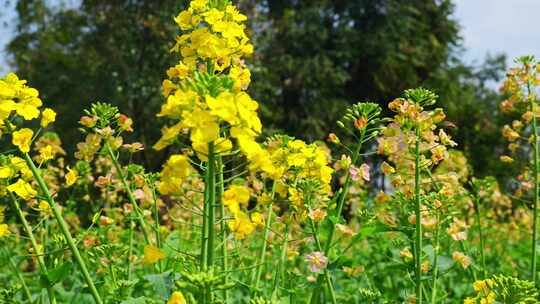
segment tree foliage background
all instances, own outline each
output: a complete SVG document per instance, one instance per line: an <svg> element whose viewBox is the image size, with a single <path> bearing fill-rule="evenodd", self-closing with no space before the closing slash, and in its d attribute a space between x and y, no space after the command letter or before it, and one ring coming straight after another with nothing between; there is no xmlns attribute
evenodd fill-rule
<svg viewBox="0 0 540 304"><path fill-rule="evenodd" d="M467 156L476 175L503 175L498 159L484 156L502 151L504 147L500 134L502 123L497 106L501 97L492 85L502 77L506 67L504 56L488 58L479 66L470 66L459 60L462 51L459 25L453 17L454 4L449 0L311 0L239 0L239 6L249 15L251 34L256 50L250 64L253 72L250 92L262 105L262 117L268 133L283 132L308 140L324 139L348 104L369 100L385 105L408 88L423 86L433 89L440 97L438 105L446 109L449 121L448 128ZM188 1L119 0L115 1L83 0L77 5L66 6L61 1L31 0L17 0L16 4L17 20L15 37L7 47L12 68L36 87L61 117L55 125L56 131L62 134L65 147L73 149L81 137L77 129L77 122L82 112L92 101L112 102L134 119L134 137L146 145L147 149L140 160L156 170L163 158L150 148L160 134L155 115L162 100L160 87L166 68L177 60L169 51L177 31L173 18Z"/></svg>

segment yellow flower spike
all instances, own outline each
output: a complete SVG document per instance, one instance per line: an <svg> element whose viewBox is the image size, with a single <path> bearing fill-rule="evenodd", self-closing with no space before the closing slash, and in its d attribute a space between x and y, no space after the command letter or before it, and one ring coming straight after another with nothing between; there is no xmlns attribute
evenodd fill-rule
<svg viewBox="0 0 540 304"><path fill-rule="evenodd" d="M8 235L9 235L9 228L7 224L0 224L0 237L4 237Z"/></svg>
<svg viewBox="0 0 540 304"><path fill-rule="evenodd" d="M13 192L23 199L28 200L33 198L37 195L37 191L34 190L30 184L23 180L23 179L19 178L15 183L8 186L7 189L8 191Z"/></svg>
<svg viewBox="0 0 540 304"><path fill-rule="evenodd" d="M34 134L32 130L27 128L23 128L23 129L16 131L13 132L12 137L12 143L19 148L20 151L24 153L28 153L30 150L30 146L33 134Z"/></svg>
<svg viewBox="0 0 540 304"><path fill-rule="evenodd" d="M68 169L67 167L68 172L65 176L66 185L69 186L67 187L74 185L77 180L79 176L77 171L72 169L68 167Z"/></svg>
<svg viewBox="0 0 540 304"><path fill-rule="evenodd" d="M167 302L167 304L187 304L187 302L182 292L178 291L176 291L172 293L171 296Z"/></svg>
<svg viewBox="0 0 540 304"><path fill-rule="evenodd" d="M161 260L165 258L165 254L158 248L152 245L146 245L144 248L144 252L143 263L148 264L154 264Z"/></svg>
<svg viewBox="0 0 540 304"><path fill-rule="evenodd" d="M41 127L45 127L49 125L51 123L55 121L56 117L56 112L49 108L47 108L42 111Z"/></svg>

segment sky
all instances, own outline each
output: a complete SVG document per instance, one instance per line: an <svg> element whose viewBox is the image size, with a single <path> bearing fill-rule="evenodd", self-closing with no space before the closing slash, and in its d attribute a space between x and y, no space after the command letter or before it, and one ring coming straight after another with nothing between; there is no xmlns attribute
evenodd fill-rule
<svg viewBox="0 0 540 304"><path fill-rule="evenodd" d="M481 63L487 54L507 54L510 64L514 57L531 54L540 58L540 30L537 25L537 17L540 12L540 0L454 0L456 7L454 16L461 26L461 34L465 51L462 56L466 63ZM14 4L17 0L0 0L0 76L10 70L7 64L4 48L13 35Z"/></svg>
<svg viewBox="0 0 540 304"><path fill-rule="evenodd" d="M488 54L498 54L503 53L507 54L510 64L515 57L526 55L534 55L540 59L540 30L538 26L537 19L540 12L540 0L453 0L456 6L455 17L461 25L461 35L463 39L463 45L466 49L464 56L465 62L480 62Z"/></svg>

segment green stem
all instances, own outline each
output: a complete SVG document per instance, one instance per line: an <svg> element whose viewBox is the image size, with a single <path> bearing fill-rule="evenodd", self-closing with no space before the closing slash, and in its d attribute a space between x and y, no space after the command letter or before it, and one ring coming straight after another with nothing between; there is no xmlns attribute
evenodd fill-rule
<svg viewBox="0 0 540 304"><path fill-rule="evenodd" d="M214 145L212 141L208 146L208 166L207 170L208 178L208 184L206 185L208 188L208 197L207 201L208 205L208 247L207 251L208 257L207 261L208 269L212 267L214 263L214 256L215 252L214 248L215 238L215 208L216 203L215 182L215 165Z"/></svg>
<svg viewBox="0 0 540 304"><path fill-rule="evenodd" d="M121 167L116 156L108 143L105 143L105 147L110 158L113 163L118 175L127 194L129 202L132 204L138 219L146 244L150 244L149 236L144 218L144 217L138 204L128 183Z"/></svg>
<svg viewBox="0 0 540 304"><path fill-rule="evenodd" d="M337 304L337 299L335 293L334 287L331 279L329 271L326 269L324 269L324 273L326 282L330 295L333 304ZM318 232L316 227L315 224L311 218L309 218L310 225L312 230L312 234L314 238L318 251L322 252L322 247L320 241L318 237Z"/></svg>
<svg viewBox="0 0 540 304"><path fill-rule="evenodd" d="M267 215L265 224L263 232L263 243L260 249L259 255L257 261L253 274L252 280L255 293L258 293L258 287L263 268L265 262L267 245L267 241L270 229L272 219L273 205L273 201L275 196L276 186L275 181L272 185L271 200L267 208Z"/></svg>
<svg viewBox="0 0 540 304"><path fill-rule="evenodd" d="M129 281L131 280L132 268L133 247L133 234L134 224L132 219L130 219L129 222L129 228L128 235L129 241L128 239L129 244L128 255L127 277L128 282Z"/></svg>
<svg viewBox="0 0 540 304"><path fill-rule="evenodd" d="M220 210L221 220L220 224L221 236L221 241L222 245L221 250L222 266L222 270L224 274L223 284L228 284L228 255L227 240L228 236L227 231L225 216L225 206L222 201L222 197L224 192L223 175L224 168L221 156L218 156L217 159L218 180L217 182L219 186L217 189L217 199L220 206ZM228 289L224 288L223 291L223 297L224 303L228 303Z"/></svg>
<svg viewBox="0 0 540 304"><path fill-rule="evenodd" d="M472 280L475 281L477 280L477 276L475 271L473 267L468 267L468 273L469 273ZM459 242L461 249L466 256L470 256L468 251L466 247L465 246L465 242L463 241L459 241Z"/></svg>
<svg viewBox="0 0 540 304"><path fill-rule="evenodd" d="M342 211L344 203L347 196L351 181L351 177L348 169L347 171L344 185L340 194L336 208L335 215L338 220L341 216ZM336 228L336 222L330 228L327 240L326 241L325 248L324 252L325 256L328 256L330 251L334 236ZM355 165L357 162L360 155L361 148L364 140L365 132L365 128L361 133L360 139L355 152L354 153L351 165Z"/></svg>
<svg viewBox="0 0 540 304"><path fill-rule="evenodd" d="M215 169L216 161L214 151L214 143L210 142L208 145L208 159L206 175L205 195L206 193L205 202L205 206L207 218L207 223L206 227L207 233L206 265L206 269L212 269L214 265L214 256L215 252L214 248L215 238L215 216L216 197L215 186ZM213 301L212 286L207 285L205 293L206 303L212 303Z"/></svg>
<svg viewBox="0 0 540 304"><path fill-rule="evenodd" d="M157 248L161 249L162 247L160 231L160 224L159 215L158 202L155 187L153 183L148 183L150 188L152 192L153 203L154 221L154 228ZM159 272L162 272L162 261L158 261L158 266Z"/></svg>
<svg viewBox="0 0 540 304"><path fill-rule="evenodd" d="M436 212L436 226L435 237L434 258L433 283L431 301L432 304L436 303L437 286L438 280L438 270L439 272L438 261L439 250L440 226L439 222L440 218L439 211L438 209Z"/></svg>
<svg viewBox="0 0 540 304"><path fill-rule="evenodd" d="M13 260L11 256L8 251L4 248L3 247L3 251L7 258L8 258L10 266L15 273L21 284L25 295L27 298L29 303L33 303L33 300L29 289L20 271L18 266Z"/></svg>
<svg viewBox="0 0 540 304"><path fill-rule="evenodd" d="M272 301L277 301L278 292L278 288L280 284L280 281L284 275L283 274L283 270L286 262L286 258L288 246L289 228L289 223L285 223L285 229L283 238L283 242L281 248L281 255L278 264L278 268L274 278L274 280L272 292L272 298L271 296Z"/></svg>
<svg viewBox="0 0 540 304"><path fill-rule="evenodd" d="M30 224L28 223L24 214L17 199L13 193L8 191L10 198L18 216L22 224L25 231L29 237L34 254L38 262L41 274L42 275L46 276L48 272L43 255L38 245ZM46 291L47 289L50 304L55 304L56 300L52 286L47 286Z"/></svg>
<svg viewBox="0 0 540 304"><path fill-rule="evenodd" d="M533 217L533 226L532 245L531 268L532 280L536 285L537 281L536 269L537 259L537 251L538 209L538 204L540 192L538 176L539 158L538 139L536 111L535 101L532 97L530 79L527 84L528 97L530 100L530 109L533 114L532 117L533 144L534 154L534 167L533 171L534 179L534 194Z"/></svg>
<svg viewBox="0 0 540 304"><path fill-rule="evenodd" d="M332 223L330 227L324 248L324 256L328 257L331 249L334 236L335 235L336 225L341 217L341 215L346 197L347 197L351 182L350 170L347 170L344 184L339 195L335 212L336 223ZM359 141L353 155L351 165L356 165L360 156L360 152L365 138L365 129L362 129L360 136ZM313 299L316 295L316 293L320 290L320 286L321 280L317 277L317 285L313 290L311 298Z"/></svg>
<svg viewBox="0 0 540 304"><path fill-rule="evenodd" d="M208 168L205 177L204 201L202 218L203 222L202 225L201 242L200 263L200 268L202 272L206 271L207 265L208 232L208 212L209 212L208 208L208 204L207 200L209 188L207 186L209 182L208 177L209 179Z"/></svg>
<svg viewBox="0 0 540 304"><path fill-rule="evenodd" d="M484 250L485 245L483 235L482 225L481 221L480 200L477 193L473 200L475 209L475 215L477 224L477 228L479 236L480 242L480 250L482 269L482 273L483 279L487 279L487 271L485 259L485 248Z"/></svg>
<svg viewBox="0 0 540 304"><path fill-rule="evenodd" d="M415 218L416 216L415 235L415 273L416 295L416 303L422 304L422 290L421 273L422 237L421 214L420 182L420 131L418 127L416 127L415 159Z"/></svg>
<svg viewBox="0 0 540 304"><path fill-rule="evenodd" d="M30 168L40 188L42 193L51 207L55 217L72 253L82 272L84 279L88 286L96 303L103 304L103 302L93 282L86 265L78 249L60 210L50 193L48 188L39 171L36 167L29 154L24 152L24 157L27 164Z"/></svg>

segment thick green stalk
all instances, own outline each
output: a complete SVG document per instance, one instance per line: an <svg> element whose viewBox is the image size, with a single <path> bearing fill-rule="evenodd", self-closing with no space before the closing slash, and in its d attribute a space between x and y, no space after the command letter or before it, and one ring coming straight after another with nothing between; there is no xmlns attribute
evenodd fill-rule
<svg viewBox="0 0 540 304"><path fill-rule="evenodd" d="M435 236L434 257L433 283L431 301L432 304L436 303L437 288L438 278L438 273L439 269L438 264L439 246L440 232L440 225L439 223L440 219L439 210L437 210L436 213L436 225Z"/></svg>
<svg viewBox="0 0 540 304"><path fill-rule="evenodd" d="M202 219L203 220L201 233L201 241L200 262L200 271L206 271L207 267L207 253L208 243L207 245L208 239L208 227L207 229L208 221L208 201L207 203L208 195L208 190L209 190L207 186L209 181L208 180L208 168L205 174L205 178L204 201Z"/></svg>
<svg viewBox="0 0 540 304"><path fill-rule="evenodd" d="M271 200L267 208L267 215L265 224L263 232L263 243L261 247L252 278L253 286L255 293L258 293L258 287L263 268L265 262L267 245L267 241L270 229L272 219L273 205L273 201L275 196L276 184L273 182L271 196Z"/></svg>
<svg viewBox="0 0 540 304"><path fill-rule="evenodd" d="M422 290L421 273L422 237L421 214L420 184L420 132L418 126L416 129L415 158L415 215L416 219L415 232L415 243L414 247L415 251L414 258L415 256L415 269L416 299L416 303L421 304L422 302Z"/></svg>
<svg viewBox="0 0 540 304"><path fill-rule="evenodd" d="M54 216L58 223L62 233L63 234L74 257L83 275L85 281L89 288L96 303L101 304L103 303L99 294L88 271L86 264L82 257L70 232L68 226L63 217L62 213L56 204L50 193L48 188L39 171L28 153L24 153L24 157L27 164L30 168L34 177L37 182L42 193L51 207Z"/></svg>
<svg viewBox="0 0 540 304"><path fill-rule="evenodd" d="M482 273L483 279L487 279L487 271L485 259L485 253L484 249L485 245L483 235L481 220L481 214L479 201L480 199L477 193L474 198L475 214L478 232L480 240L480 250L482 269Z"/></svg>
<svg viewBox="0 0 540 304"><path fill-rule="evenodd" d="M146 227L146 223L143 215L130 187L128 183L121 167L116 156L108 143L106 143L105 147L110 158L113 163L118 175L127 194L129 202L132 204L137 216L137 218L141 227L146 244L150 244L149 235Z"/></svg>
<svg viewBox="0 0 540 304"><path fill-rule="evenodd" d="M221 249L222 269L224 276L223 283L228 285L228 255L227 240L228 236L225 217L225 206L223 203L222 198L224 191L224 181L223 174L224 168L221 156L218 156L217 159L218 181L217 182L219 186L217 188L217 197L220 208L221 221L220 223L221 241L222 245ZM223 291L223 299L224 303L228 303L228 289L224 288Z"/></svg>
<svg viewBox="0 0 540 304"><path fill-rule="evenodd" d="M215 212L216 201L215 184L215 164L214 145L212 141L208 146L208 166L207 170L208 178L208 184L206 185L208 189L208 197L207 201L208 207L208 247L207 252L208 256L207 263L208 268L212 268L214 264L214 258L215 252L214 248L215 238L215 221L216 217Z"/></svg>
<svg viewBox="0 0 540 304"><path fill-rule="evenodd" d="M272 292L272 298L271 296L272 301L277 301L278 292L280 283L280 280L284 277L283 272L285 265L288 246L289 230L289 223L285 223L285 229L284 233L283 242L281 246L281 255L278 264L278 268L275 274Z"/></svg>
<svg viewBox="0 0 540 304"><path fill-rule="evenodd" d="M532 118L533 144L534 156L533 154L534 162L533 174L534 182L534 192L533 215L533 226L532 245L531 268L532 280L536 285L537 281L536 267L537 261L537 250L538 210L538 205L540 192L538 176L539 160L538 135L537 125L536 110L536 101L532 97L530 80L527 85L528 97L530 100L530 111L533 113Z"/></svg>
<svg viewBox="0 0 540 304"><path fill-rule="evenodd" d="M206 268L204 269L212 269L214 265L214 257L215 251L214 247L215 239L215 211L216 207L215 178L216 171L215 169L216 161L214 151L214 143L210 142L208 145L208 158L206 175L205 194L205 210L204 214L207 216L205 228L207 237L205 254ZM213 294L211 286L207 286L205 292L205 301L209 304L213 302Z"/></svg>
<svg viewBox="0 0 540 304"><path fill-rule="evenodd" d="M47 275L48 271L44 260L43 255L38 245L30 224L28 223L24 214L17 199L13 193L8 191L11 200L13 205L27 235L30 240L33 251L38 263L39 268L42 275ZM54 293L51 286L47 286L47 291L50 304L56 304L56 299Z"/></svg>

